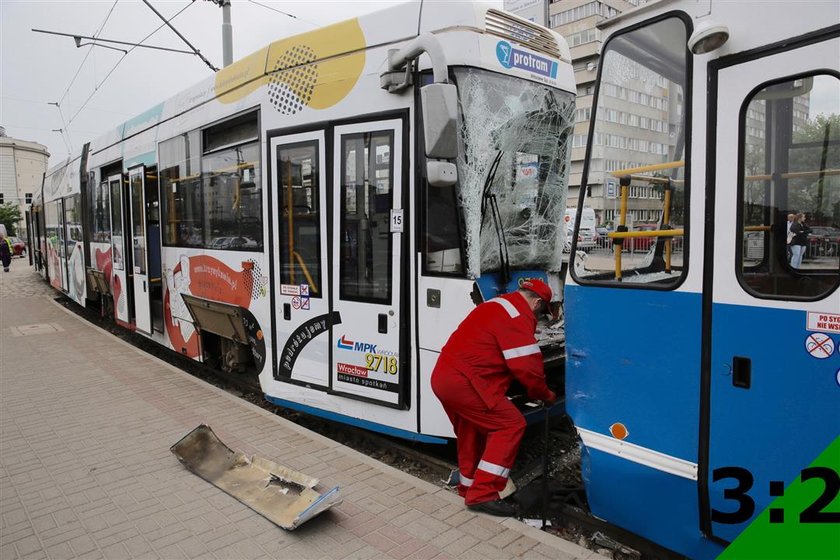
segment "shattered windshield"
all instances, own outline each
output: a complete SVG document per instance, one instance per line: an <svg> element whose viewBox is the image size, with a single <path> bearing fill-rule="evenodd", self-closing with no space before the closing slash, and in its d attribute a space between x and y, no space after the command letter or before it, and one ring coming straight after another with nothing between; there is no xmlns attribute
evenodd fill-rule
<svg viewBox="0 0 840 560"><path fill-rule="evenodd" d="M468 276L476 277L485 272L507 269L529 269L560 270L565 230L562 226L566 203L570 150L568 143L574 123L574 95L547 86L481 70L464 68L454 70L459 93L459 156L457 162L459 178L458 197L464 213Z"/></svg>

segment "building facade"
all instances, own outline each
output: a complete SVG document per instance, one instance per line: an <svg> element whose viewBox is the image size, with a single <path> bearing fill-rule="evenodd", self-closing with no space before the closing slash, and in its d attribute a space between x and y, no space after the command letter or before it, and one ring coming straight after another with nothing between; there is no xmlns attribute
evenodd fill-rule
<svg viewBox="0 0 840 560"><path fill-rule="evenodd" d="M16 225L16 235L24 240L27 233L26 229L25 214L34 195L41 187L44 174L47 168L49 153L46 146L33 142L13 138L6 136L4 127L0 127L0 204L13 204L19 206L21 219Z"/></svg>

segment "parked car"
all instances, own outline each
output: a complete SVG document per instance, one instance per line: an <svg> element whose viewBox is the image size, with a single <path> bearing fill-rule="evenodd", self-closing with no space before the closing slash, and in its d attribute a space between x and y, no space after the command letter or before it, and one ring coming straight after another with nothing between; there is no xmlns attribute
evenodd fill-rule
<svg viewBox="0 0 840 560"><path fill-rule="evenodd" d="M577 240L576 249L582 251L590 251L598 246L600 236L596 233L594 229L584 228L580 228ZM570 252L572 242L573 230L569 229L567 232L566 241L564 248L564 252Z"/></svg>
<svg viewBox="0 0 840 560"><path fill-rule="evenodd" d="M604 226L599 226L594 229L598 235L598 246L602 248L611 249L613 242L612 238L607 237L612 230Z"/></svg>
<svg viewBox="0 0 840 560"><path fill-rule="evenodd" d="M633 251L644 252L649 251L656 241L656 237L638 237L634 238L625 238L623 243L624 251L635 252ZM646 224L637 224L629 231L653 231L658 229L658 224L652 223Z"/></svg>
<svg viewBox="0 0 840 560"><path fill-rule="evenodd" d="M20 256L22 257L26 255L26 245L24 241L17 237L10 236L8 239L12 243L13 256Z"/></svg>
<svg viewBox="0 0 840 560"><path fill-rule="evenodd" d="M811 232L808 237L808 250L807 254L814 257L823 256L836 256L840 247L840 229L828 226L811 226Z"/></svg>

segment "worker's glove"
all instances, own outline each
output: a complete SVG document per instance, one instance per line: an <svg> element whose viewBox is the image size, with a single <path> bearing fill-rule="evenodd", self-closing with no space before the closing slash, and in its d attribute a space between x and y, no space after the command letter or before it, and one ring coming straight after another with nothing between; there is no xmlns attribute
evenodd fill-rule
<svg viewBox="0 0 840 560"><path fill-rule="evenodd" d="M557 400L557 396L553 391L549 390L549 392L550 396L546 398L541 401L542 402L544 406L549 406L553 404Z"/></svg>

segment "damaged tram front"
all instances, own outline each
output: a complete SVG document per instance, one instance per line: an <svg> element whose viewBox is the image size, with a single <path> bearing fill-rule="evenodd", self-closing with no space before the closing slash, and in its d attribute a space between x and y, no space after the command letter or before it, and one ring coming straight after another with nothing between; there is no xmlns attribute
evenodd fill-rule
<svg viewBox="0 0 840 560"><path fill-rule="evenodd" d="M536 335L545 359L548 384L559 396L563 394L563 364L565 345L561 299L565 215L575 106L574 81L565 40L550 31L541 30L556 49L551 53L535 40L524 46L541 51L529 52L504 40L493 39L493 54L482 59L482 68L454 63L450 59L444 84L438 72L420 72L420 148L419 213L417 318L420 373L420 432L447 435L452 429L436 398L432 398L429 379L441 348L464 317L478 304L518 288L524 280L538 278L552 286L554 319L542 318ZM508 396L523 410L530 424L542 417L542 411L528 402L524 390L515 383ZM457 129L457 143L441 149L443 124L446 120ZM447 116L440 116L444 105L458 108ZM414 44L400 52L424 50L424 46ZM562 399L550 413L562 413Z"/></svg>

